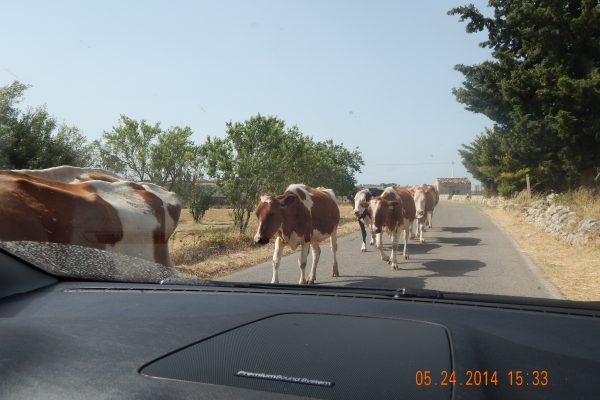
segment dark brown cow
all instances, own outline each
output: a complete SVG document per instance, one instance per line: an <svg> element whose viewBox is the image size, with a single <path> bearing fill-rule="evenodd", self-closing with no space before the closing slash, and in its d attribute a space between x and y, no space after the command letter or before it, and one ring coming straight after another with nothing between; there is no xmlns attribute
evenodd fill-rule
<svg viewBox="0 0 600 400"><path fill-rule="evenodd" d="M387 187L379 198L377 197L371 200L369 205L373 218L373 225L372 229L377 235L376 245L380 251L382 260L389 262L392 270L398 270L396 256L400 232L404 231L404 242L403 255L404 259L408 259L407 245L412 223L415 218L415 207L413 198L409 190L397 187ZM384 231L390 234L392 242L392 248L390 257L387 256L383 250L382 239L382 234Z"/></svg>
<svg viewBox="0 0 600 400"><path fill-rule="evenodd" d="M319 242L330 237L334 260L332 276L339 276L336 256L337 246L337 229L339 222L339 209L337 205L335 195L332 190L321 188L315 189L302 184L293 184L288 187L284 194L277 196L265 195L259 196L255 213L258 219L258 228L254 239L255 243L263 245L268 243L272 237L276 235L275 248L273 259L273 274L271 283L279 283L278 271L284 246L288 246L294 250L301 245L299 263L301 272L299 284L311 284L315 282L317 265L321 252ZM309 277L305 280L305 269L309 247L312 251L313 260Z"/></svg>
<svg viewBox="0 0 600 400"><path fill-rule="evenodd" d="M169 266L168 240L177 225L181 209L180 201L176 194L149 183L136 183L121 180L113 174L105 171L64 166L43 170L31 171L27 174L17 171L0 171L0 241L37 241L86 246L141 258Z"/></svg>

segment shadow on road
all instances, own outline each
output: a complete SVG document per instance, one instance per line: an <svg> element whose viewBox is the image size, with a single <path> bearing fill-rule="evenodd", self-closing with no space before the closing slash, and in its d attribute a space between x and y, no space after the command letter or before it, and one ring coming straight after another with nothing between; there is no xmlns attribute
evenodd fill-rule
<svg viewBox="0 0 600 400"><path fill-rule="evenodd" d="M475 230L479 230L481 228L475 227L443 227L442 230L443 231L454 233L467 233L471 232Z"/></svg>
<svg viewBox="0 0 600 400"><path fill-rule="evenodd" d="M422 265L429 271L434 272L434 275L428 275L427 277L441 276L446 277L457 277L462 276L477 270L487 265L485 263L477 260L434 260L425 262Z"/></svg>
<svg viewBox="0 0 600 400"><path fill-rule="evenodd" d="M456 246L475 246L480 245L481 239L477 238L467 237L438 237L436 242L447 244L452 244Z"/></svg>
<svg viewBox="0 0 600 400"><path fill-rule="evenodd" d="M437 249L441 247L441 245L433 243L429 243L427 242L423 243L413 242L414 243L409 243L408 250L409 255L416 254L425 254L435 249Z"/></svg>
<svg viewBox="0 0 600 400"><path fill-rule="evenodd" d="M437 248L441 247L441 245L433 243L421 243L411 240L408 244L407 250L409 255L416 254L425 254ZM388 256L390 251L391 253L392 245L390 244L384 244L383 249ZM403 249L404 243L400 242L397 249L399 252L398 256L401 256ZM380 251L375 247L371 247L367 249L367 252L374 252L378 253Z"/></svg>

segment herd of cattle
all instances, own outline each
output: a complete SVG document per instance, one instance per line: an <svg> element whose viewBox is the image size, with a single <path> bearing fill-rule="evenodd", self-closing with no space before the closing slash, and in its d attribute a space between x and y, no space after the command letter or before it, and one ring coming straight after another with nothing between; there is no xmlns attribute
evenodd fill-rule
<svg viewBox="0 0 600 400"><path fill-rule="evenodd" d="M136 183L124 180L110 172L98 169L63 166L42 170L0 170L0 241L36 241L78 245L124 254L171 266L168 249L168 240L176 228L181 213L181 202L176 194L151 183ZM301 273L299 283L314 283L321 250L319 243L329 237L333 253L332 277L339 276L336 254L337 250L337 231L340 215L335 194L331 189L310 187L302 184L291 184L282 195L258 195L255 213L259 224L254 240L257 245L265 245L275 236L272 283L279 283L278 271L284 247L300 248L299 264ZM397 269L396 253L401 232L404 240L403 257L408 260L407 243L411 233L422 242L424 225L431 227L433 211L439 200L439 195L433 186L422 185L409 188L361 189L354 198L354 212L360 227L363 240L361 251L366 251L367 227L371 235L370 243L379 249L382 259L390 264L392 269ZM389 258L383 251L382 232L386 232L391 236L392 248ZM307 278L305 272L309 248L312 252L312 266Z"/></svg>
<svg viewBox="0 0 600 400"><path fill-rule="evenodd" d="M300 284L306 283L311 284L316 281L316 270L320 255L320 241L330 238L333 255L332 277L339 276L336 253L337 249L337 229L339 222L339 211L335 195L332 190L323 188L313 188L300 184L293 184L288 187L284 194L277 196L267 195L257 196L257 206L255 211L258 221L258 228L254 240L256 244L265 244L275 236L275 249L273 259L273 274L271 283L278 283L278 271L284 246L288 246L293 250L300 246L299 266L300 270ZM375 189L364 189L356 193L354 200L354 212L360 226L363 240L361 252L366 252L366 224L371 234L371 245L375 245L380 252L382 260L388 262L393 270L398 269L396 256L399 238L402 232L404 240L403 257L408 260L407 243L412 232L422 243L424 226L431 227L433 211L439 200L439 195L434 186L424 184L407 188L389 186L383 190ZM382 232L386 232L392 237L391 255L387 256L383 250ZM313 260L308 278L304 277L309 247L312 252Z"/></svg>

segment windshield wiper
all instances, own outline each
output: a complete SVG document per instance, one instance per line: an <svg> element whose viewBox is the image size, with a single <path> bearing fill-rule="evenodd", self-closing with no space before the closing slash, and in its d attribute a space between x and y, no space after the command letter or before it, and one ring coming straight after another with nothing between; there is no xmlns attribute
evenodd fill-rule
<svg viewBox="0 0 600 400"><path fill-rule="evenodd" d="M162 280L160 283L164 285L179 285L202 286L224 287L237 288L270 289L279 289L324 292L342 292L367 295L372 296L380 296L388 298L420 298L443 299L444 297L442 292L430 289L400 288L395 289L343 286L323 285L305 286L307 285L285 284L255 283L239 282L229 282L171 277Z"/></svg>
<svg viewBox="0 0 600 400"><path fill-rule="evenodd" d="M469 302L486 303L492 306L507 305L517 307L521 306L538 307L550 307L559 309L570 308L593 310L597 313L600 309L600 302L585 302L577 301L502 295L458 292L448 292L429 289L405 288L394 288L390 289L384 288L320 285L275 284L265 283L230 282L172 277L161 280L162 285L179 285L213 287L222 287L244 289L261 289L309 292L316 295L322 293L341 294L397 299L422 299L441 300L445 302L458 303Z"/></svg>

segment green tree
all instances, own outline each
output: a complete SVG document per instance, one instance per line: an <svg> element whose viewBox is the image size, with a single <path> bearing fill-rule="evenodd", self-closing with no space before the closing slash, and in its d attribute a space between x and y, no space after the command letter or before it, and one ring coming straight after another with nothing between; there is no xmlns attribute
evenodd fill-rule
<svg viewBox="0 0 600 400"><path fill-rule="evenodd" d="M208 137L202 148L207 174L215 179L233 208L234 226L239 229L240 234L245 233L251 214L256 204L256 194L263 192L282 193L290 183L303 183L315 187L323 186L333 189L336 193L346 195L352 192L356 183L354 175L363 163L360 153L357 149L349 151L342 145L337 145L332 141L316 142L310 137L304 136L296 126L286 128L284 121L275 117L257 114L246 121L226 124L226 136L222 138Z"/></svg>
<svg viewBox="0 0 600 400"><path fill-rule="evenodd" d="M582 184L590 185L600 164L600 95L600 6L596 0L490 0L489 4L494 10L493 16L487 18L473 5L454 8L448 14L460 16L460 21L468 21L466 29L469 33L487 31L488 39L479 45L492 49L493 60L474 65L457 65L456 69L465 75L463 87L452 90L458 101L466 105L466 109L485 115L495 122L494 130L502 137L501 157L495 157L487 167L498 169L493 182L499 185L503 183L518 190L524 186L523 171L529 171L540 190L562 190ZM465 158L466 151L461 152L465 166L476 177L475 169L470 169L471 161ZM489 188L491 183L482 181ZM476 147L473 141L471 149Z"/></svg>
<svg viewBox="0 0 600 400"><path fill-rule="evenodd" d="M104 132L102 138L94 142L96 165L113 171L129 179L140 181L149 181L176 192L187 202L192 199L196 190L196 182L202 175L199 149L191 139L193 132L190 127L173 127L163 130L158 123L151 125L144 120L138 121L121 114L119 125L113 127L111 131Z"/></svg>
<svg viewBox="0 0 600 400"><path fill-rule="evenodd" d="M284 164L287 154L283 149L285 148L286 134L284 121L272 116L263 116L259 114L246 121L226 124L226 138L208 137L202 147L202 154L205 160L207 174L216 179L224 194L233 208L234 226L238 228L240 234L245 233L251 213L255 205L256 193L270 191L278 191L285 186L287 171Z"/></svg>
<svg viewBox="0 0 600 400"><path fill-rule="evenodd" d="M95 141L95 147L99 148L98 160L98 164L102 167L124 176L124 178L141 181L148 181L151 179L150 170L152 163L151 158L153 141L162 132L159 123L152 125L148 124L145 120L138 121L121 114L118 126L113 127L111 131L105 131L102 136L102 139Z"/></svg>
<svg viewBox="0 0 600 400"><path fill-rule="evenodd" d="M78 128L68 126L64 124L58 125L55 119L42 107L32 108L23 112L16 108L28 86L16 81L11 84L0 88L0 168L11 169L42 169L62 165L87 166L91 162L89 150L85 137Z"/></svg>

